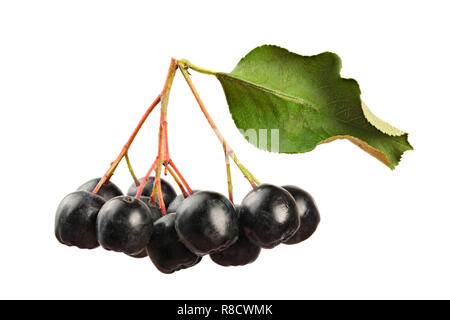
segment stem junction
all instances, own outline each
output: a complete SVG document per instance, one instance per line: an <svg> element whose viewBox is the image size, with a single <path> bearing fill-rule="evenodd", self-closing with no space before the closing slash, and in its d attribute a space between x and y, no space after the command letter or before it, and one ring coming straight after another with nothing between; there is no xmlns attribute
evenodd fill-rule
<svg viewBox="0 0 450 320"><path fill-rule="evenodd" d="M140 198L144 188L150 177L153 171L155 171L155 176L150 201L154 203L157 196L162 215L166 215L166 207L163 199L161 185L161 174L163 165L165 176L168 171L179 187L185 198L194 193L178 169L169 155L167 111L170 93L173 82L177 69L179 69L191 90L202 112L221 143L224 151L227 177L228 193L229 198L233 203L233 190L230 165L230 157L254 189L260 182L251 174L249 170L240 163L235 153L223 136L212 119L198 93L193 83L188 70L189 68L198 72L215 76L217 72L213 71L197 66L186 60L177 60L172 57L164 86L161 92L146 111L116 159L101 179L92 193L96 194L105 182L108 182L123 158L125 158L130 173L135 183L139 187L135 198ZM128 155L128 151L135 138L148 116L159 103L161 103L160 120L160 125L158 135L158 153L154 161L141 182L137 178L134 172Z"/></svg>

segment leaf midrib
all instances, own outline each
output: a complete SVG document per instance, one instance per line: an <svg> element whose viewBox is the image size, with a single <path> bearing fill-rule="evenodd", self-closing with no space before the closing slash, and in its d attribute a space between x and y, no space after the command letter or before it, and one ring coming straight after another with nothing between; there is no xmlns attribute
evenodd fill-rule
<svg viewBox="0 0 450 320"><path fill-rule="evenodd" d="M217 73L216 76L226 78L232 81L235 81L247 86L254 88L279 97L297 103L307 106L313 109L317 112L323 115L323 112L322 112L310 102L304 99L287 94L274 89L269 88L259 84L256 84L248 80L241 78L238 76L225 73ZM351 126L361 131L361 127L357 126L351 122L347 122L333 116L332 118L337 121L346 125ZM373 127L378 131L380 131L383 135L387 135L379 130L369 122L366 120L369 125ZM395 142L401 145L405 145L403 143L394 139ZM401 137L402 136L391 136L392 138ZM351 135L352 136L357 139L361 138Z"/></svg>
<svg viewBox="0 0 450 320"><path fill-rule="evenodd" d="M289 100L293 102L303 104L319 112L320 112L312 103L304 99L297 97L269 88L262 85L256 84L245 79L243 79L237 76L224 73L218 73L217 76L221 76L229 79L234 80L250 87L256 88L284 99Z"/></svg>

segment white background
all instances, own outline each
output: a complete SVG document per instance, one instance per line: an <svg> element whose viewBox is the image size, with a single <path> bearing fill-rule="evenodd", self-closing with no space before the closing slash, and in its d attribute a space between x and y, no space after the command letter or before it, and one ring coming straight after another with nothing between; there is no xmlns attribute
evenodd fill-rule
<svg viewBox="0 0 450 320"><path fill-rule="evenodd" d="M243 299L384 298L450 298L450 232L448 151L449 85L448 9L445 1L361 1L278 1L2 1L0 5L0 135L1 139L0 178L1 209L0 230L0 298L136 298L140 299L227 298ZM297 184L315 196L323 220L313 237L300 245L264 250L256 262L246 267L226 268L216 265L207 257L193 268L170 275L160 274L148 259L139 260L100 249L89 251L59 245L53 234L54 212L60 200L85 181L103 174L118 153L142 114L162 88L171 56L190 59L194 63L217 71L231 71L240 58L253 48L266 43L276 44L302 54L315 54L324 51L335 51L343 60L342 76L358 79L366 103L377 116L410 133L410 142L416 149L406 153L394 172L347 141L338 141L317 147L312 153L293 155L270 154L250 146L236 129L229 113L220 84L213 77L194 73L193 78L207 107L241 160L262 181L277 184ZM169 109L169 132L172 155L194 189L214 189L226 194L225 172L221 147L200 111L179 73L174 83ZM129 152L138 175L144 175L156 152L157 112L154 113ZM233 167L236 199L241 200L251 187ZM126 167L121 165L113 179L125 191L131 183Z"/></svg>

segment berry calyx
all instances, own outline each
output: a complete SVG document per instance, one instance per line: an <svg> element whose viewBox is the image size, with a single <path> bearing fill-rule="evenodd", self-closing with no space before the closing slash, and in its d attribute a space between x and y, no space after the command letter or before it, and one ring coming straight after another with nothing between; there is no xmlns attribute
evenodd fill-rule
<svg viewBox="0 0 450 320"><path fill-rule="evenodd" d="M150 210L147 205L140 200L129 196L119 196L106 202L100 210L97 219L97 234L100 245L106 249L119 252L123 252L130 255L135 255L142 251L146 246L150 238L153 228L153 222L151 216Z"/></svg>
<svg viewBox="0 0 450 320"><path fill-rule="evenodd" d="M97 195L101 196L103 198L107 201L117 196L123 195L122 191L115 184L110 181L108 181L103 184L97 193ZM83 184L79 187L78 186L77 190L85 190L83 191L93 192L96 187L101 179L102 178L94 178Z"/></svg>
<svg viewBox="0 0 450 320"><path fill-rule="evenodd" d="M175 227L180 238L187 248L195 254L201 256L225 249L237 240L239 232L238 217L233 204L224 196L218 193L209 191L199 191L186 198L177 209L176 216Z"/></svg>
<svg viewBox="0 0 450 320"><path fill-rule="evenodd" d="M268 249L273 248L293 235L298 229L300 225L300 220L295 200L288 192L280 187L268 184L261 184L246 195L241 204L240 217L244 231L249 240L260 247Z"/></svg>
<svg viewBox="0 0 450 320"><path fill-rule="evenodd" d="M66 196L60 203L57 209L55 219L55 235L60 243L70 246L76 246L83 249L92 249L99 246L96 234L96 221L98 213L105 201L102 197L86 191L76 191Z"/></svg>
<svg viewBox="0 0 450 320"><path fill-rule="evenodd" d="M152 236L147 246L147 251L150 258L159 271L169 274L182 269L190 267L200 262L201 258L188 250L180 240L175 228L176 213L169 213L155 222Z"/></svg>
<svg viewBox="0 0 450 320"><path fill-rule="evenodd" d="M309 238L315 231L320 221L320 215L317 207L314 200L310 194L303 190L295 186L287 185L289 186L283 186L282 188L288 191L292 195L295 200L297 206L298 212L301 222L300 227L295 234L288 239L283 242L286 244L296 244L301 242Z"/></svg>

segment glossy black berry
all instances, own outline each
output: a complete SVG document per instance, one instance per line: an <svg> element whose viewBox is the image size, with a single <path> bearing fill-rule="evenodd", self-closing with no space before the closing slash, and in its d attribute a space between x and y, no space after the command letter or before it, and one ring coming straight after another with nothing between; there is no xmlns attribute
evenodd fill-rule
<svg viewBox="0 0 450 320"><path fill-rule="evenodd" d="M60 242L69 246L76 246L80 248L92 249L98 247L99 245L96 234L96 221L99 210L104 205L105 201L102 197L98 196L86 191L76 191L66 196L60 203L56 211L55 224L55 236Z"/></svg>
<svg viewBox="0 0 450 320"><path fill-rule="evenodd" d="M172 273L176 271L190 267L200 262L201 258L188 250L182 242L181 242L175 229L176 213L169 213L155 222L152 236L147 246L147 252L154 265L163 273Z"/></svg>
<svg viewBox="0 0 450 320"><path fill-rule="evenodd" d="M106 249L125 253L131 255L137 254L145 248L150 238L153 228L153 222L151 216L150 210L145 203L138 199L128 196L119 196L106 202L98 213L97 222L97 234L99 243Z"/></svg>
<svg viewBox="0 0 450 320"><path fill-rule="evenodd" d="M172 201L167 209L168 214L169 213L176 212L176 211L181 204L182 202L185 198L183 194L180 194L176 196L173 201ZM200 190L193 190L194 193L198 192Z"/></svg>
<svg viewBox="0 0 450 320"><path fill-rule="evenodd" d="M157 221L158 219L162 217L162 215L161 211L158 206L155 205L150 202L150 197L142 196L139 199L147 205L147 206L150 210L150 214L153 222ZM129 254L130 257L137 258L143 258L148 256L146 248L135 254Z"/></svg>
<svg viewBox="0 0 450 320"><path fill-rule="evenodd" d="M299 216L301 220L300 227L295 234L285 241L283 242L286 244L296 244L309 238L315 231L320 221L320 215L317 207L314 200L310 194L303 190L295 186L283 186L283 188L289 192L294 198L296 202Z"/></svg>
<svg viewBox="0 0 450 320"><path fill-rule="evenodd" d="M225 249L237 240L239 232L238 217L233 204L225 197L219 193L207 191L200 191L185 199L177 209L175 227L180 238L187 248L197 255L201 256Z"/></svg>
<svg viewBox="0 0 450 320"><path fill-rule="evenodd" d="M254 262L260 254L261 248L249 241L244 232L242 227L240 227L239 239L233 244L224 250L217 252L211 254L210 256L213 261L218 264L224 266L242 266ZM240 208L236 207L236 210L239 214Z"/></svg>
<svg viewBox="0 0 450 320"><path fill-rule="evenodd" d="M122 191L115 184L110 181L107 181L109 182L103 184L101 188L99 190L97 194L98 195L102 197L107 201L117 196L123 195ZM91 192L94 190L101 178L96 178L87 182L80 186L77 190L82 190L86 191Z"/></svg>
<svg viewBox="0 0 450 320"><path fill-rule="evenodd" d="M168 182L161 178L161 187L163 199L164 203L167 208L177 195L175 190ZM143 189L141 196L150 196L153 190L154 178L152 175L148 180ZM132 184L128 190L127 195L131 196L135 196L139 187L134 184ZM160 199L156 198L156 203L159 204L159 200ZM142 182L143 178L138 181Z"/></svg>
<svg viewBox="0 0 450 320"><path fill-rule="evenodd" d="M300 220L295 200L287 191L280 187L268 184L262 184L247 194L241 203L240 218L244 231L249 240L260 247L269 249L274 247L292 236L298 229L300 225Z"/></svg>

